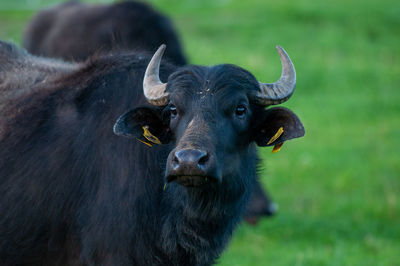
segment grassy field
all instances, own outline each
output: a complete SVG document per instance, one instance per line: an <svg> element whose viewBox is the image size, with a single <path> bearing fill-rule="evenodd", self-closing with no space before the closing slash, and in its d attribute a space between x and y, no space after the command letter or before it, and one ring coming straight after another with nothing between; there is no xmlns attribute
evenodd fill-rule
<svg viewBox="0 0 400 266"><path fill-rule="evenodd" d="M149 1L161 10L171 16L180 32L191 62L197 64L235 63L251 71L260 81L271 82L279 78L280 70L279 58L274 47L279 43L287 50L296 67L298 84L294 95L286 105L299 115L307 130L304 138L286 143L278 154L271 154L268 148L260 149L263 160L262 181L281 208L278 215L272 219L265 220L255 227L244 225L237 230L229 247L219 261L219 265L339 265L400 265L400 4L399 0L332 1L314 1L212 0L202 1L155 0ZM24 25L37 8L48 6L50 1L0 1L0 39L20 42Z"/></svg>

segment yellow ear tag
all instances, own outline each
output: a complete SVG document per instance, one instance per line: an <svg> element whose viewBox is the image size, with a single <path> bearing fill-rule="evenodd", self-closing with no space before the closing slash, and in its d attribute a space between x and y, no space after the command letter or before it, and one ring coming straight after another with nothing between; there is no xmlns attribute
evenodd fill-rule
<svg viewBox="0 0 400 266"><path fill-rule="evenodd" d="M152 147L152 144L151 144L140 139L136 138L137 140L141 142L150 147Z"/></svg>
<svg viewBox="0 0 400 266"><path fill-rule="evenodd" d="M281 148L283 144L283 143L284 142L280 143L274 146L274 147L272 151L272 153L276 153L276 152L280 151Z"/></svg>
<svg viewBox="0 0 400 266"><path fill-rule="evenodd" d="M155 143L156 144L162 144L158 138L152 134L151 133L148 128L148 126L143 126L142 128L144 132L143 135L145 138L151 142Z"/></svg>
<svg viewBox="0 0 400 266"><path fill-rule="evenodd" d="M268 141L267 145L269 145L279 138L283 133L284 132L283 127L280 127L273 137Z"/></svg>

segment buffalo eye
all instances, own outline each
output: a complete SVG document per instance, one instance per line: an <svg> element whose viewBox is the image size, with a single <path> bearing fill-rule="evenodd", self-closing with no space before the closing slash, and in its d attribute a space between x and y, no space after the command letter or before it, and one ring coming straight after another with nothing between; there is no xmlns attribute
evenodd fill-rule
<svg viewBox="0 0 400 266"><path fill-rule="evenodd" d="M247 109L246 108L244 105L238 105L235 110L235 115L239 118L244 118L246 114Z"/></svg>
<svg viewBox="0 0 400 266"><path fill-rule="evenodd" d="M170 113L171 118L175 118L177 115L177 111L175 105L171 104L169 107Z"/></svg>

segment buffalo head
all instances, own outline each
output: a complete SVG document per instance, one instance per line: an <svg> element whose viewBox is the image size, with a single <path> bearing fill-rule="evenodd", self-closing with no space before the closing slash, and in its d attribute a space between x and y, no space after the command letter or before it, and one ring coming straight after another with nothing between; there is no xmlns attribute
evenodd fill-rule
<svg viewBox="0 0 400 266"><path fill-rule="evenodd" d="M296 114L285 108L265 108L265 107L286 101L293 93L296 81L296 76L294 67L289 57L281 47L277 47L282 63L282 75L276 83L259 83L252 74L238 66L226 64L208 67L202 66L186 66L178 69L169 76L167 83L161 82L159 76L160 61L166 45L162 45L154 55L147 67L143 83L144 95L146 99L153 107L141 107L131 110L120 117L114 127L114 132L118 135L134 137L150 145L155 144L171 145L166 165L165 176L167 182L173 181L188 187L202 187L208 185L218 185L224 183L245 182L246 168L254 167L255 155L254 143L260 146L276 145L304 135L304 129ZM278 138L272 139L281 127L283 132Z"/></svg>

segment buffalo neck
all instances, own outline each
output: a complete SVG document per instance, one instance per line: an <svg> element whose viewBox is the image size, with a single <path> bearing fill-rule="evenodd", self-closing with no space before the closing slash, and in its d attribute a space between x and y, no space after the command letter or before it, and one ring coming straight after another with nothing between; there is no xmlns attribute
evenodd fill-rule
<svg viewBox="0 0 400 266"><path fill-rule="evenodd" d="M250 193L256 174L256 163L255 156L251 156L256 152L254 148L250 147L240 167L241 171L226 177L220 185L216 186L208 186L200 188L187 188L175 183L171 183L167 184L163 193L160 209L161 211L161 237L159 247L166 256L171 259L170 263L176 265L208 265L213 264L220 255L231 236L233 231L239 222ZM242 180L244 179L248 182L239 188L232 187L230 180ZM246 175L244 178L239 175Z"/></svg>

